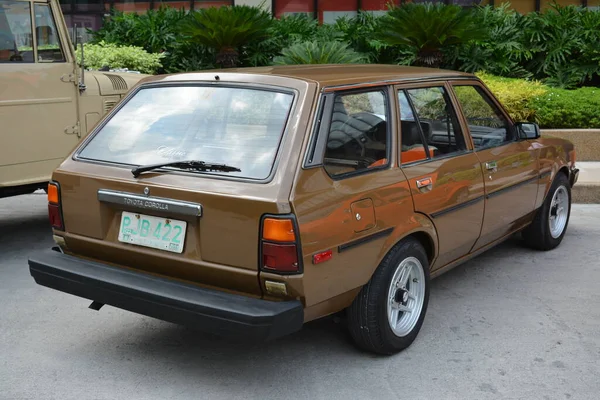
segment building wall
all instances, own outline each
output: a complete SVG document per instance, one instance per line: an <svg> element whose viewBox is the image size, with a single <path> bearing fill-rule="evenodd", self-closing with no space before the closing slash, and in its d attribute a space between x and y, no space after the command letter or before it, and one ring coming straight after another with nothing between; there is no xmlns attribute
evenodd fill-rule
<svg viewBox="0 0 600 400"><path fill-rule="evenodd" d="M318 18L320 22L330 23L342 16L355 16L359 9L381 14L385 13L388 2L399 4L412 1L422 2L427 0L60 0L61 5L67 24L71 29L76 23L79 34L85 37L86 28L96 30L101 27L103 17L109 14L111 8L125 12L134 12L143 13L150 9L156 9L163 5L188 10L227 5L243 5L258 6L262 4L265 9L271 12L277 17L301 13ZM510 0L511 6L521 13L525 13L548 8L551 4L551 0ZM431 0L468 6L474 4L500 4L505 0ZM600 8L600 0L556 0L561 5L581 5L593 8Z"/></svg>
<svg viewBox="0 0 600 400"><path fill-rule="evenodd" d="M272 0L235 0L233 1L234 5L246 5L253 6L257 7L262 5L266 10L271 11L272 4Z"/></svg>

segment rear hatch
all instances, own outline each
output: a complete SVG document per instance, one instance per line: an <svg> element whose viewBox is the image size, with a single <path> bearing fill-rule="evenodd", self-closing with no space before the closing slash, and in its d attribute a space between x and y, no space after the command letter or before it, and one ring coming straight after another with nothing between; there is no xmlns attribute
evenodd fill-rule
<svg viewBox="0 0 600 400"><path fill-rule="evenodd" d="M289 197L290 182L282 178L288 168L295 168L297 157L291 157L295 132L286 129L288 118L297 106L297 92L241 87L181 86L143 86L88 138L72 159L66 161L52 177L60 186L66 245L69 252L113 264L236 292L261 295L258 276L260 222L264 214L290 213ZM210 171L182 169L178 166L157 167L135 177L131 170L137 166L171 163L198 160L213 164ZM241 171L222 171L225 164Z"/></svg>

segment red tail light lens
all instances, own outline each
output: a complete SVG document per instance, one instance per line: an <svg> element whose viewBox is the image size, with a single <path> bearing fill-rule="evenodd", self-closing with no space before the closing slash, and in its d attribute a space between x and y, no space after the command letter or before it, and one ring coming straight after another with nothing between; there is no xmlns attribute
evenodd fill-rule
<svg viewBox="0 0 600 400"><path fill-rule="evenodd" d="M263 243L262 249L263 261L263 268L266 270L271 270L281 272L299 272L298 255L296 244L285 244Z"/></svg>
<svg viewBox="0 0 600 400"><path fill-rule="evenodd" d="M261 268L265 271L287 274L301 272L301 261L299 257L299 247L297 231L295 220L291 218L279 216L269 216L262 219L261 252Z"/></svg>
<svg viewBox="0 0 600 400"><path fill-rule="evenodd" d="M49 219L52 227L58 229L63 230L62 220L59 205L52 204L48 204L48 207Z"/></svg>
<svg viewBox="0 0 600 400"><path fill-rule="evenodd" d="M58 183L51 182L48 186L48 207L49 219L52 227L59 230L64 230L63 220L62 215L62 210L60 202L60 189Z"/></svg>

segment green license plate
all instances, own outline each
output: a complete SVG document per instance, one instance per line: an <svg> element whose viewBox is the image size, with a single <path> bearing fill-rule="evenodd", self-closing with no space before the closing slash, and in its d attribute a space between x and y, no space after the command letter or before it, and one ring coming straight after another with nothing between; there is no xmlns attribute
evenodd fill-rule
<svg viewBox="0 0 600 400"><path fill-rule="evenodd" d="M121 242L163 250L178 253L183 252L187 222L182 221L127 212L123 212L120 225L118 239Z"/></svg>

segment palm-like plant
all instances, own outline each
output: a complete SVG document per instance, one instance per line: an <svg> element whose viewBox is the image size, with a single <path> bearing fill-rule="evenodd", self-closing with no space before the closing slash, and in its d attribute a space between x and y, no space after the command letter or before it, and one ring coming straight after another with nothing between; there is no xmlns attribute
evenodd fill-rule
<svg viewBox="0 0 600 400"><path fill-rule="evenodd" d="M381 21L380 35L383 41L391 45L402 46L412 49L415 53L415 64L423 66L438 67L443 63L443 51L451 47L484 37L485 33L484 27L478 26L470 12L459 6L436 3L426 3L420 4L410 3L405 5L391 8L389 12Z"/></svg>
<svg viewBox="0 0 600 400"><path fill-rule="evenodd" d="M295 44L281 51L282 55L274 58L273 63L277 65L316 64L339 64L360 63L365 61L365 57L351 49L347 43L332 41L325 42L319 41L309 41Z"/></svg>
<svg viewBox="0 0 600 400"><path fill-rule="evenodd" d="M494 75L527 78L533 75L522 66L522 61L531 59L532 55L531 47L525 45L525 32L529 29L530 21L521 14L510 8L510 3L504 3L497 7L488 6L476 8L473 13L476 23L480 26L486 26L486 36L480 40L474 40L455 47L452 52L445 53L446 56L452 55L455 61L452 65L453 69L469 72L486 71Z"/></svg>
<svg viewBox="0 0 600 400"><path fill-rule="evenodd" d="M381 18L368 11L359 11L358 15L352 18L346 17L341 17L337 19L334 25L335 29L342 33L342 40L350 43L353 48L367 56L370 62L381 62L380 57L385 51L388 45L375 36L378 31Z"/></svg>
<svg viewBox="0 0 600 400"><path fill-rule="evenodd" d="M191 18L182 28L184 33L194 42L216 50L216 63L225 68L238 66L239 60L239 49L246 44L266 38L268 34L268 29L272 22L271 14L258 7L242 6L225 6L218 8L211 7L194 12Z"/></svg>

